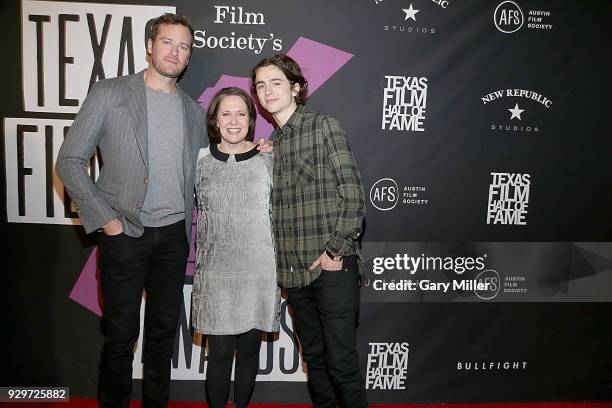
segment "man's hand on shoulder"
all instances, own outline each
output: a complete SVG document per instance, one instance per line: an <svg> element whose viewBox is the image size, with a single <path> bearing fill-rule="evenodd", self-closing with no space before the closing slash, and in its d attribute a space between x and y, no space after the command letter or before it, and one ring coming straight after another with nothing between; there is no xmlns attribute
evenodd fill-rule
<svg viewBox="0 0 612 408"><path fill-rule="evenodd" d="M257 147L259 151L264 152L272 152L273 154L273 143L271 140L267 140L263 138L259 138L257 142Z"/></svg>

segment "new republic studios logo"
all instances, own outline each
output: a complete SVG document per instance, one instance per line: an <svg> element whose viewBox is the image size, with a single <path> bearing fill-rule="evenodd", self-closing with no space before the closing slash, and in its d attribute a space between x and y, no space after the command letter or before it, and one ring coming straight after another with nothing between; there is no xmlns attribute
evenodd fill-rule
<svg viewBox="0 0 612 408"><path fill-rule="evenodd" d="M510 88L506 88L493 91L481 97L482 105L494 104L502 108L490 116L497 118L490 121L489 129L493 132L512 133L538 133L541 127L536 118L540 116L531 112L544 107L545 111L551 109L553 103L550 98L538 92L526 89Z"/></svg>
<svg viewBox="0 0 612 408"><path fill-rule="evenodd" d="M419 6L412 2L404 4L398 7L390 2L386 2L383 0L374 0L374 4L384 11L388 17L383 26L384 31L390 33L422 35L432 35L436 33L437 28L428 23L432 18L426 18L431 15L430 12L431 8L424 8ZM432 4L444 10L451 6L451 0L430 0ZM422 23L423 18L426 22Z"/></svg>

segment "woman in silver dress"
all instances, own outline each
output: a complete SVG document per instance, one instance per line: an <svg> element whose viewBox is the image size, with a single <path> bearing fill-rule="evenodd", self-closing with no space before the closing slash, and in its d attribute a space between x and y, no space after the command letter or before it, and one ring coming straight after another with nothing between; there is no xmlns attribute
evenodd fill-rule
<svg viewBox="0 0 612 408"><path fill-rule="evenodd" d="M280 290L276 282L276 270L271 221L270 195L272 187L273 158L271 153L260 152L253 140L256 116L255 106L250 96L240 88L224 88L215 95L210 104L206 117L210 146L199 151L195 179L198 212L196 235L196 267L193 284L192 305L192 326L194 331L206 335L208 350L206 377L207 400L211 408L225 407L228 398L234 353L236 354L234 393L235 408L246 408L251 396L258 368L262 332L279 331Z"/></svg>

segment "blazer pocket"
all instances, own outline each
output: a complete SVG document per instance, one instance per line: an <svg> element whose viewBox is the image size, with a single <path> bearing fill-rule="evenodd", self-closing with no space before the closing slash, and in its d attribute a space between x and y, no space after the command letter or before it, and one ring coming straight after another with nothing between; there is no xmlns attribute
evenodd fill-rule
<svg viewBox="0 0 612 408"><path fill-rule="evenodd" d="M296 157L295 178L296 182L300 188L306 187L312 183L315 177L315 170L314 165L310 157L306 156L306 157Z"/></svg>

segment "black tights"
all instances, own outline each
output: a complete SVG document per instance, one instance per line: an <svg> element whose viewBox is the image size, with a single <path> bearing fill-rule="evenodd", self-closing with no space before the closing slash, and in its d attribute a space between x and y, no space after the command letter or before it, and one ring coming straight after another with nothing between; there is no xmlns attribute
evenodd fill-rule
<svg viewBox="0 0 612 408"><path fill-rule="evenodd" d="M226 408L231 379L232 365L235 350L236 356L234 390L234 402L236 408L246 408L253 390L259 364L259 353L261 342L261 330L254 329L238 335L206 335L208 343L208 360L206 372L206 380L207 400L210 408Z"/></svg>

